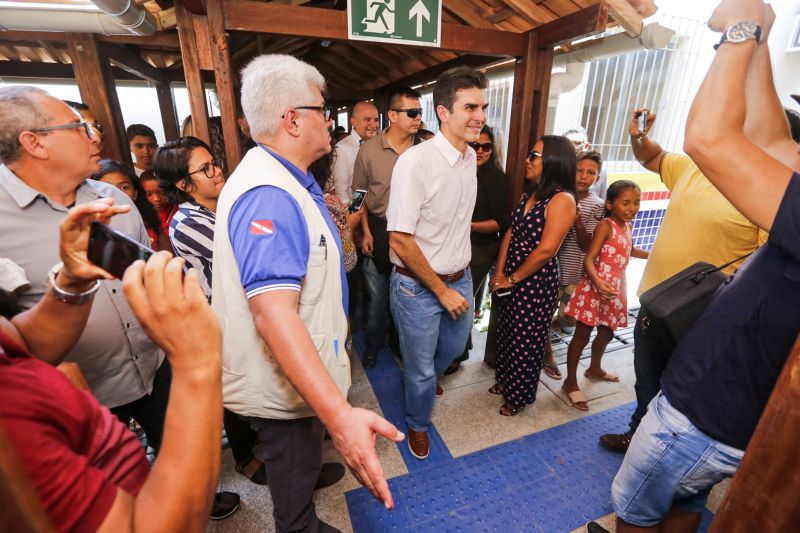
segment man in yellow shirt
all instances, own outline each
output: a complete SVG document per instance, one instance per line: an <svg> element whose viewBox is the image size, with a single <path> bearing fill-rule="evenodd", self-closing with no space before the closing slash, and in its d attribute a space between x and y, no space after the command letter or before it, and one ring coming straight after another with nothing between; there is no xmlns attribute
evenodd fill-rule
<svg viewBox="0 0 800 533"><path fill-rule="evenodd" d="M647 135L657 117L647 109L638 109L633 112L629 130L634 157L648 170L659 173L662 181L671 192L671 199L648 260L638 291L639 295L696 262L702 261L716 265L724 264L751 253L766 241L767 235L737 211L702 173L692 160L685 154L667 152ZM645 311L641 309L634 328L634 363L636 382L637 407L631 418L629 431L621 434L605 434L600 437L600 444L611 451L624 453L650 402L660 389L660 380L672 351L649 326L649 321ZM638 129L638 117L643 111L648 113L644 132ZM730 275L743 261L737 261L723 271Z"/></svg>

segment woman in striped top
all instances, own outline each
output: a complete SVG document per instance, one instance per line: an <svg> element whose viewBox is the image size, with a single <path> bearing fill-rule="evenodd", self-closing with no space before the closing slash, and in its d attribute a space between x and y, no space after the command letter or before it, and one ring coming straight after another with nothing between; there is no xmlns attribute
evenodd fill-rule
<svg viewBox="0 0 800 533"><path fill-rule="evenodd" d="M217 201L226 179L219 161L214 159L208 145L196 137L186 136L169 142L161 146L155 155L153 169L159 180L159 185L169 201L177 206L177 210L170 223L169 236L177 255L184 258L189 266L196 269L200 275L201 286L210 302L213 259L213 242ZM262 462L253 456L252 449L256 442L256 435L244 421L232 412L224 410L224 425L237 465L236 469L255 483L266 484L266 474Z"/></svg>

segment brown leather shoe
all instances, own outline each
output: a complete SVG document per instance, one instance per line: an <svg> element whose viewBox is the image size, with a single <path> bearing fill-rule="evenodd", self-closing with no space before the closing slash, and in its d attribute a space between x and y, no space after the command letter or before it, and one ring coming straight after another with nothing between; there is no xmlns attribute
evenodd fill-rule
<svg viewBox="0 0 800 533"><path fill-rule="evenodd" d="M440 386L438 382L437 381L436 388L435 396L440 398L443 394L443 388Z"/></svg>
<svg viewBox="0 0 800 533"><path fill-rule="evenodd" d="M601 446L610 451L617 453L626 453L632 438L633 434L631 431L621 434L604 434L598 439Z"/></svg>
<svg viewBox="0 0 800 533"><path fill-rule="evenodd" d="M412 455L418 459L423 460L427 458L429 454L429 444L427 432L417 432L409 428L408 431L408 445Z"/></svg>

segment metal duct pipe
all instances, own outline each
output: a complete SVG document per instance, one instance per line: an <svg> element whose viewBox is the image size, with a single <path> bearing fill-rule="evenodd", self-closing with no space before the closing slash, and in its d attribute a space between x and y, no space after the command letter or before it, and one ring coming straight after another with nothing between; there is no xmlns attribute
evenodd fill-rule
<svg viewBox="0 0 800 533"><path fill-rule="evenodd" d="M549 98L549 107L553 107L557 105L558 98L562 93L571 91L577 87L583 79L586 67L586 63L571 62L567 64L565 72L558 72L551 75Z"/></svg>
<svg viewBox="0 0 800 533"><path fill-rule="evenodd" d="M554 56L554 66L562 66L574 62L585 63L605 58L632 52L643 49L656 50L666 47L676 32L657 23L644 26L640 37L630 37L624 32L600 39L598 44L589 46L570 52Z"/></svg>
<svg viewBox="0 0 800 533"><path fill-rule="evenodd" d="M0 30L43 31L56 31L82 33L94 33L110 35L119 34L130 35L129 31L118 23L111 17L103 13L58 9L60 8L46 9L38 8L34 10L17 7L9 7L0 4Z"/></svg>
<svg viewBox="0 0 800 533"><path fill-rule="evenodd" d="M155 17L146 10L140 7L132 0L92 0L93 3L104 12L110 16L131 33L139 35L150 35L157 31L158 27Z"/></svg>

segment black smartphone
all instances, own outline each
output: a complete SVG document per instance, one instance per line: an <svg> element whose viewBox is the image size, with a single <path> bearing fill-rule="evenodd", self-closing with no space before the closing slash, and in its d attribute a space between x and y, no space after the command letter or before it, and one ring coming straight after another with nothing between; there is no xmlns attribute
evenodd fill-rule
<svg viewBox="0 0 800 533"><path fill-rule="evenodd" d="M349 205L348 209L350 213L354 213L360 210L364 202L366 195L367 191L362 189L357 189L354 193L351 201Z"/></svg>
<svg viewBox="0 0 800 533"><path fill-rule="evenodd" d="M121 279L126 269L135 261L141 259L145 261L156 252L101 222L93 221L90 226L90 235L87 253L89 261L93 263L117 278Z"/></svg>
<svg viewBox="0 0 800 533"><path fill-rule="evenodd" d="M508 287L510 288L502 288L496 291L495 290L495 295L499 297L505 297L511 294L512 292L512 288Z"/></svg>

